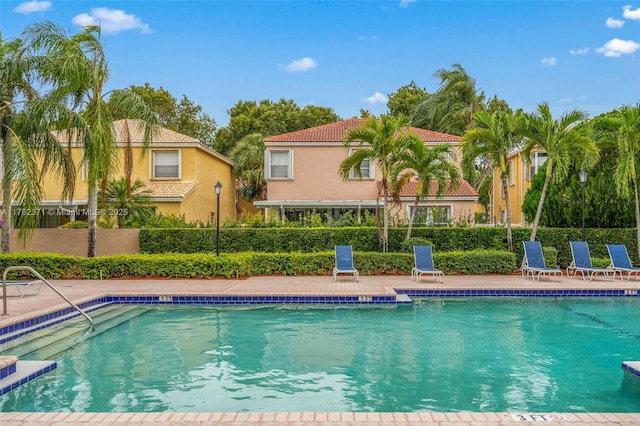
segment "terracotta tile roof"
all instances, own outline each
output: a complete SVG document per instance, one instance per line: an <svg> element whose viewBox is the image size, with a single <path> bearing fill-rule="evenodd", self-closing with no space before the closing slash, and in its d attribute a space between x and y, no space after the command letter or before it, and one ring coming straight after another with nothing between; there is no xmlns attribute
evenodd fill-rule
<svg viewBox="0 0 640 426"><path fill-rule="evenodd" d="M342 142L347 132L358 128L371 119L354 118L311 128L290 133L269 137L264 139L265 143L274 142ZM422 138L426 142L458 142L461 138L456 136L413 127L406 127Z"/></svg>
<svg viewBox="0 0 640 426"><path fill-rule="evenodd" d="M144 136L144 127L140 120L124 119L114 121L114 125L116 142L123 142L130 141L135 143L139 143L143 142ZM159 126L156 131L152 136L152 144L159 144L165 143L169 144L190 143L201 143L196 139L188 136ZM68 142L68 135L67 131L53 131L52 133L61 143ZM77 135L76 131L72 131L71 142L77 142Z"/></svg>
<svg viewBox="0 0 640 426"><path fill-rule="evenodd" d="M144 189L151 192L150 196L153 198L165 198L184 199L197 187L198 183L197 181L146 181Z"/></svg>
<svg viewBox="0 0 640 426"><path fill-rule="evenodd" d="M125 142L129 140L133 142L142 142L144 138L144 127L141 121L128 119L114 121L114 125L116 134L116 142ZM178 143L199 143L199 140L191 137L168 129L160 126L152 136L152 140L154 144L159 143L169 143L173 144Z"/></svg>
<svg viewBox="0 0 640 426"><path fill-rule="evenodd" d="M469 197L473 198L479 195L474 189L466 180L462 180L457 188L448 187L443 193L442 197ZM417 190L417 180L412 180L403 186L400 195L402 197L416 198ZM438 187L436 182L432 180L428 193L428 197L435 197ZM381 181L377 181L380 194L382 196L382 190ZM389 195L393 197L393 194Z"/></svg>

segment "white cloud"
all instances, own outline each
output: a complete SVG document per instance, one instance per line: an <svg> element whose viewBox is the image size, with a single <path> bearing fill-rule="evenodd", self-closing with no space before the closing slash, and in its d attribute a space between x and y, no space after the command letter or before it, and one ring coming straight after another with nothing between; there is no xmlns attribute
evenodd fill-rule
<svg viewBox="0 0 640 426"><path fill-rule="evenodd" d="M612 18L608 18L605 23L606 26L610 28L620 28L624 26L625 21Z"/></svg>
<svg viewBox="0 0 640 426"><path fill-rule="evenodd" d="M415 0L400 0L399 7L406 8L408 7L410 3L413 3L417 1Z"/></svg>
<svg viewBox="0 0 640 426"><path fill-rule="evenodd" d="M16 13L21 13L27 15L36 12L44 12L52 9L52 3L49 1L40 1L35 0L23 3L22 3L17 6L12 11Z"/></svg>
<svg viewBox="0 0 640 426"><path fill-rule="evenodd" d="M607 57L619 57L626 54L631 54L640 49L640 44L632 40L623 40L615 38L606 43L601 47L596 49L596 52L603 55Z"/></svg>
<svg viewBox="0 0 640 426"><path fill-rule="evenodd" d="M313 69L317 68L317 62L309 57L302 57L304 58L294 60L289 64L283 67L280 67L292 73L297 72L302 72Z"/></svg>
<svg viewBox="0 0 640 426"><path fill-rule="evenodd" d="M634 10L631 5L628 5L623 7L623 17L627 19L634 20L640 20L640 8L638 8Z"/></svg>
<svg viewBox="0 0 640 426"><path fill-rule="evenodd" d="M375 94L364 99L364 101L370 104L386 103L388 100L387 96L379 92L375 92Z"/></svg>
<svg viewBox="0 0 640 426"><path fill-rule="evenodd" d="M122 10L109 9L105 7L93 8L90 14L83 13L73 17L72 22L76 25L83 27L93 25L100 26L103 33L108 34L116 34L122 31L133 30L138 30L142 33L150 33L152 32L148 24L144 23L135 15L126 13Z"/></svg>
<svg viewBox="0 0 640 426"><path fill-rule="evenodd" d="M554 57L550 57L548 58L544 58L541 60L541 64L544 66L551 67L555 65L557 61L558 60Z"/></svg>
<svg viewBox="0 0 640 426"><path fill-rule="evenodd" d="M587 46L586 48L576 49L571 49L570 48L569 53L574 56L581 55L586 55L589 51L590 50Z"/></svg>

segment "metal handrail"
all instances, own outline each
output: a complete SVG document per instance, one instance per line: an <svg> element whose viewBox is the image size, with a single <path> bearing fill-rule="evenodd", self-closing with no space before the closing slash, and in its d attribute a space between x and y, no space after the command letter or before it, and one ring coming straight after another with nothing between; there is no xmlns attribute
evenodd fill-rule
<svg viewBox="0 0 640 426"><path fill-rule="evenodd" d="M29 271L61 297L88 320L92 330L94 327L94 323L91 317L87 315L84 311L72 302L50 283L36 271L32 268L28 266L10 266L5 269L3 273L2 280L3 308L3 316L8 315L7 310L7 301L6 280L8 272L12 271L23 270Z"/></svg>

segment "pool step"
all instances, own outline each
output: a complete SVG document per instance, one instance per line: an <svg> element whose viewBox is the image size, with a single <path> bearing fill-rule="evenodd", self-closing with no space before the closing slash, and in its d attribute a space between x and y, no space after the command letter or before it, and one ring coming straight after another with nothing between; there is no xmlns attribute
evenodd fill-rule
<svg viewBox="0 0 640 426"><path fill-rule="evenodd" d="M21 359L25 358L48 359L82 341L119 325L147 311L149 309L136 306L116 305L108 305L92 312L91 316L94 321L94 330L88 330L86 318L76 315L68 320L21 336L0 345L0 355L14 355Z"/></svg>

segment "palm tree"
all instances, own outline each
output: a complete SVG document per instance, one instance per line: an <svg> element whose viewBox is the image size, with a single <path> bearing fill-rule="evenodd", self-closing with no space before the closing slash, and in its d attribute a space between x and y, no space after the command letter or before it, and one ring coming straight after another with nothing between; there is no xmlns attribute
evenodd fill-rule
<svg viewBox="0 0 640 426"><path fill-rule="evenodd" d="M25 32L33 49L44 51L49 56L55 59L44 74L48 81L57 85L57 89L53 93L61 102L65 103L82 118L83 126L73 126L84 147L84 160L87 164L88 200L88 257L94 257L96 253L96 220L98 191L99 187L105 188L118 163L118 152L115 137L114 116L123 116L134 120L135 125L141 126L144 132L143 145L146 150L159 121L158 116L145 103L141 96L128 89L111 92L104 92L109 75L106 57L100 39L100 28L96 26L87 26L77 35L67 35L63 28L50 22L31 25ZM126 145L124 170L127 189L131 187L132 153L131 140L125 140ZM62 128L72 128L71 122L59 123Z"/></svg>
<svg viewBox="0 0 640 426"><path fill-rule="evenodd" d="M453 64L451 70L439 69L433 76L440 78L440 87L436 92L430 95L414 109L412 122L414 126L456 135L462 135L469 127L475 113L484 110L484 94L478 94L476 87L475 79L471 78L460 64Z"/></svg>
<svg viewBox="0 0 640 426"><path fill-rule="evenodd" d="M2 162L2 190L3 198L2 233L0 247L3 252L10 252L10 237L14 222L12 206L15 199L21 207L33 211L39 206L43 196L40 176L44 170L51 170L62 174L66 182L73 181L75 174L71 163L65 152L48 131L50 120L58 115L60 105L45 98L39 98L33 84L39 77L38 72L51 58L30 54L20 39L4 42L0 32L0 135ZM20 228L19 238L24 239L37 224L39 217L35 215L22 215L17 217L17 222ZM64 195L69 186L65 186Z"/></svg>
<svg viewBox="0 0 640 426"><path fill-rule="evenodd" d="M614 112L603 117L598 120L605 129L609 130L618 152L618 160L615 170L614 179L616 190L620 195L627 196L630 190L628 184L631 183L631 188L633 192L635 211L638 256L640 257L640 205L638 191L638 186L637 165L640 160L640 102L634 106L628 105L623 106Z"/></svg>
<svg viewBox="0 0 640 426"><path fill-rule="evenodd" d="M403 187L412 180L417 179L417 187L414 205L409 217L407 235L407 240L411 235L412 227L418 207L420 201L428 197L431 184L435 182L437 188L435 197L441 197L446 188L455 188L460 182L460 173L457 167L450 163L448 158L451 154L451 146L447 144L436 145L432 148L427 148L422 140L416 137L407 140L407 145L402 147L396 155L395 162L391 175L391 180L394 184L394 194L398 200Z"/></svg>
<svg viewBox="0 0 640 426"><path fill-rule="evenodd" d="M413 133L404 128L404 122L402 117L395 118L383 115L380 119L372 118L364 122L358 129L349 130L342 145L348 149L355 148L351 155L341 162L339 169L339 174L343 180L348 180L354 175L362 179L361 167L362 161L371 161L376 163L381 173L381 183L383 194L383 228L381 238L384 253L388 251L388 234L389 220L388 213L389 189L389 177L393 166L394 156L401 146L408 144L407 140L418 137Z"/></svg>
<svg viewBox="0 0 640 426"><path fill-rule="evenodd" d="M502 192L505 198L507 242L508 250L513 252L513 245L511 223L511 212L508 188L511 169L509 158L510 153L518 147L522 139L519 129L517 117L510 112L504 111L496 111L492 113L480 112L475 114L473 120L473 127L466 132L461 140L463 144L463 162L467 164L473 164L480 158L484 158L490 163L491 167L499 170Z"/></svg>
<svg viewBox="0 0 640 426"><path fill-rule="evenodd" d="M264 174L264 157L265 147L263 135L256 133L243 137L235 146L230 153L230 158L234 163L234 172L236 177L240 180L243 185L240 194L246 201L251 201L264 198L266 188Z"/></svg>
<svg viewBox="0 0 640 426"><path fill-rule="evenodd" d="M104 192L100 192L98 203L102 212L106 215L111 216L115 216L118 228L123 228L130 223L135 223L139 225L145 224L147 220L153 214L155 206L151 198L151 192L145 189L145 184L137 178L130 187L129 187L124 177L119 179L109 181Z"/></svg>
<svg viewBox="0 0 640 426"><path fill-rule="evenodd" d="M530 238L531 242L535 240L538 225L548 188L552 179L559 181L565 178L572 163L581 162L584 167L596 161L598 157L598 149L595 143L589 136L587 130L584 126L576 126L587 118L587 114L579 110L571 110L562 115L558 121L553 119L548 103L544 102L539 104L535 113L525 113L522 133L526 138L522 154L528 159L534 148L543 149L547 154L547 159L545 163L545 179L533 224Z"/></svg>

